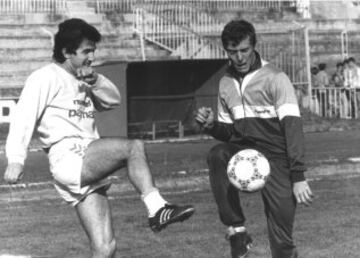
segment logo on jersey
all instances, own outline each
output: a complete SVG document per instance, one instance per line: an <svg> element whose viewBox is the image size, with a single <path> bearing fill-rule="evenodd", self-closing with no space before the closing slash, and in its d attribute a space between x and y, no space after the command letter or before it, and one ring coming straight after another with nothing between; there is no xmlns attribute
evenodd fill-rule
<svg viewBox="0 0 360 258"><path fill-rule="evenodd" d="M263 108L264 109L255 109L255 113L260 114L258 115L263 114L271 114L271 111L267 109Z"/></svg>
<svg viewBox="0 0 360 258"><path fill-rule="evenodd" d="M73 104L78 108L74 109L70 109L68 114L69 118L75 117L89 119L94 119L95 115L96 112L93 110L88 110L86 109L91 109L92 105L92 103L89 98L85 98L85 100L73 100Z"/></svg>

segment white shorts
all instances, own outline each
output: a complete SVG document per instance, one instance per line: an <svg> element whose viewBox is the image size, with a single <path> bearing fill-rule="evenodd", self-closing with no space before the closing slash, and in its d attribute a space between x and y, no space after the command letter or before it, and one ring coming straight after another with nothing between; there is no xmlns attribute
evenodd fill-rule
<svg viewBox="0 0 360 258"><path fill-rule="evenodd" d="M100 188L105 187L109 188L111 183L109 179L105 179L93 184L81 187L81 174L85 152L88 146L94 139L84 139L76 137L69 138L66 138L55 144L50 149L48 155L50 166L50 170L53 176L55 188L64 200L74 206L75 206L85 197L89 194Z"/></svg>

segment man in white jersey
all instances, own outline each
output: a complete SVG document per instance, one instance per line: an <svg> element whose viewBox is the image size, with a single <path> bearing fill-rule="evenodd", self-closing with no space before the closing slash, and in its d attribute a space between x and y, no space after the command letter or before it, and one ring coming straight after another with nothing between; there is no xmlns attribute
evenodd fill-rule
<svg viewBox="0 0 360 258"><path fill-rule="evenodd" d="M4 177L9 184L17 183L23 175L23 167L27 154L27 149L34 131L37 130L41 142L48 156L55 187L63 199L74 206L84 230L89 238L93 257L115 257L116 245L112 224L109 203L106 192L110 185L107 177L127 163L129 179L141 196L149 213L149 225L154 232L158 232L170 224L188 219L194 212L194 208L190 205L180 206L168 203L160 194L154 183L146 158L143 141L137 140L132 140L121 138L100 138L95 125L94 116L96 111L108 110L120 104L120 93L114 84L104 76L98 73L91 67L97 43L101 40L101 36L97 29L80 19L70 19L61 23L55 38L55 43L53 53L54 62L43 67L32 73L27 80L12 118L6 145L6 152L8 164Z"/></svg>

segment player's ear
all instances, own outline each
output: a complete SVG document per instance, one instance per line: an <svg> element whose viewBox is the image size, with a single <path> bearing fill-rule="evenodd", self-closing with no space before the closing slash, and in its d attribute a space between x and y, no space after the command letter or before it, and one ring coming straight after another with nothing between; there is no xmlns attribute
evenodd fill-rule
<svg viewBox="0 0 360 258"><path fill-rule="evenodd" d="M72 54L68 52L66 48L63 48L62 51L62 53L65 59L69 59L71 55Z"/></svg>

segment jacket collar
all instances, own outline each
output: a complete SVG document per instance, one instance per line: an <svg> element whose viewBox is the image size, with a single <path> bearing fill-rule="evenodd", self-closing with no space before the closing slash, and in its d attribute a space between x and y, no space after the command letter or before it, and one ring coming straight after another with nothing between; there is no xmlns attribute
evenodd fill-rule
<svg viewBox="0 0 360 258"><path fill-rule="evenodd" d="M254 51L255 55L255 59L253 63L253 65L252 63L248 72L244 74L238 72L231 64L231 62L229 62L228 66L226 71L233 77L237 79L237 80L241 80L248 74L252 72L261 68L262 67L262 63L260 55L257 51Z"/></svg>

